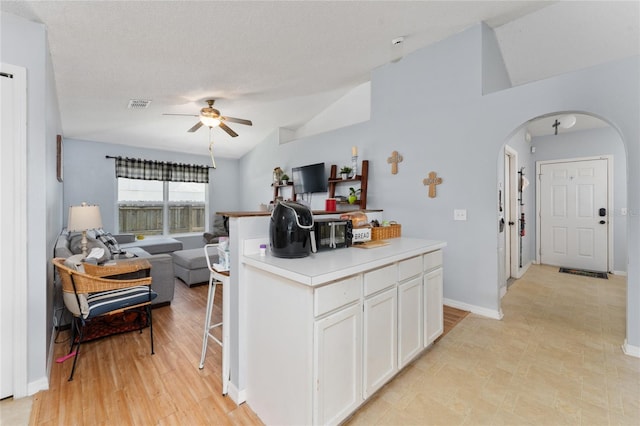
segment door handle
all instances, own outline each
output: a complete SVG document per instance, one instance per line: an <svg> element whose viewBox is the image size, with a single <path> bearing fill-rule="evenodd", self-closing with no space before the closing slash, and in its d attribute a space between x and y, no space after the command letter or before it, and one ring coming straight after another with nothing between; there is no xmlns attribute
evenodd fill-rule
<svg viewBox="0 0 640 426"><path fill-rule="evenodd" d="M509 221L508 224L509 225L511 226L515 224L513 221Z"/></svg>
<svg viewBox="0 0 640 426"><path fill-rule="evenodd" d="M606 221L602 220L600 220L599 223L602 224L606 224Z"/></svg>

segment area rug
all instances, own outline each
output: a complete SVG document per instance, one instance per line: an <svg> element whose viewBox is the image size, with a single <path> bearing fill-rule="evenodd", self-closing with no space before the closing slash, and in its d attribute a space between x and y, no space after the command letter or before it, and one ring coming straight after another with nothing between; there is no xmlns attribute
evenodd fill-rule
<svg viewBox="0 0 640 426"><path fill-rule="evenodd" d="M603 272L597 272L571 268L563 268L561 267L559 271L559 272L563 273L567 273L577 275L591 277L595 278L608 279L608 277L607 273Z"/></svg>
<svg viewBox="0 0 640 426"><path fill-rule="evenodd" d="M137 330L139 330L142 322L142 328L148 327L148 319L145 311L139 311L127 311L123 313L95 318L87 324L84 333L83 342L94 340L102 337ZM76 336L76 343L79 337Z"/></svg>

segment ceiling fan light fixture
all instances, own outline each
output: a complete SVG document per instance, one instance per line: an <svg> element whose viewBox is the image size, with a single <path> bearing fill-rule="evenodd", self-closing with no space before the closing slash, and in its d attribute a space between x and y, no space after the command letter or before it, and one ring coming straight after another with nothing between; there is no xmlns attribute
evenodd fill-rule
<svg viewBox="0 0 640 426"><path fill-rule="evenodd" d="M200 121L205 125L211 128L219 126L221 122L220 119L212 117L201 115L200 116Z"/></svg>
<svg viewBox="0 0 640 426"><path fill-rule="evenodd" d="M569 114L563 116L559 118L560 123L560 127L566 129L572 128L576 123L577 120L575 115L571 114Z"/></svg>

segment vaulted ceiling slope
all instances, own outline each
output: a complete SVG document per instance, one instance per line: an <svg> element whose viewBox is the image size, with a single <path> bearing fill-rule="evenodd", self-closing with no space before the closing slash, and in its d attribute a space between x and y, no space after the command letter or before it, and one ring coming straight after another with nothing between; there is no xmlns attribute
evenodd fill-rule
<svg viewBox="0 0 640 426"><path fill-rule="evenodd" d="M47 28L65 137L79 139L206 154L210 136L207 127L193 133L186 132L194 123L194 117L166 116L162 113L197 114L207 99L217 99L215 106L224 115L251 119L254 126L231 125L241 136L232 139L220 129L212 129L218 157L239 158L279 127L294 129L304 124L350 90L368 80L373 69L483 21L494 28L513 86L617 59L640 54L638 2L580 1L265 1L96 1L2 1L0 10L44 24ZM130 99L152 100L148 108L137 110L126 109ZM393 46L390 40L403 35L404 43Z"/></svg>

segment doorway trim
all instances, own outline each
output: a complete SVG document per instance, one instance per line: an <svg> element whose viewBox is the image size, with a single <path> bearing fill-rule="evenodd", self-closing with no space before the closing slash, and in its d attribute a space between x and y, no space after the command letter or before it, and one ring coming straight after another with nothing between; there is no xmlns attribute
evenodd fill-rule
<svg viewBox="0 0 640 426"><path fill-rule="evenodd" d="M518 165L518 152L508 145L505 145L505 181L507 181L506 177L507 171L506 162L509 161L509 177L508 175L509 188L505 187L505 208L508 204L508 209L509 217L505 216L506 226L509 226L509 232L510 240L509 242L510 250L509 254L505 249L505 257L510 255L510 277L520 279L522 275L519 263L515 260L519 259L519 244L517 228L514 228L518 222L517 218L518 214L517 193L517 188L519 184L517 175ZM515 225L509 225L509 222L513 222Z"/></svg>
<svg viewBox="0 0 640 426"><path fill-rule="evenodd" d="M540 169L542 165L582 161L597 160L607 160L607 243L607 272L612 273L614 262L614 238L613 231L614 227L613 200L613 155L599 155L601 156L583 157L550 160L536 161L536 249L536 262L540 265L541 257L541 229L540 222L541 213L540 209L541 205L540 182Z"/></svg>
<svg viewBox="0 0 640 426"><path fill-rule="evenodd" d="M14 245L9 253L2 256L3 284L12 283L22 283L23 285L12 285L13 316L12 333L12 358L13 378L12 391L14 398L20 398L28 395L28 371L27 362L28 356L27 339L28 307L27 284L27 248L26 244L27 226L27 205L26 201L27 187L27 75L26 68L8 64L0 63L0 67L4 73L11 74L15 89L12 96L13 109L15 121L6 125L12 126L15 135L9 161L12 166L10 172L13 178L13 184L6 188L9 194L2 194L2 198L9 197L13 200L13 208L2 211L12 223L10 235L2 237L13 241Z"/></svg>

